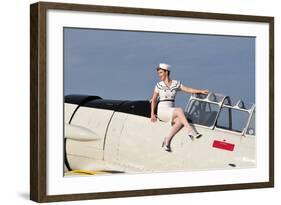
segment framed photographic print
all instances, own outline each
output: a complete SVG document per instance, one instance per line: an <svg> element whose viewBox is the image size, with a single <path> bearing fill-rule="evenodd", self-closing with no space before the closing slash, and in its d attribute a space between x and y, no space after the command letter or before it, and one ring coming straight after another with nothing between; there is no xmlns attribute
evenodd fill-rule
<svg viewBox="0 0 281 205"><path fill-rule="evenodd" d="M211 13L107 6L40 2L31 5L30 10L30 164L30 199L39 202L44 202L185 193L274 187L274 17Z"/></svg>

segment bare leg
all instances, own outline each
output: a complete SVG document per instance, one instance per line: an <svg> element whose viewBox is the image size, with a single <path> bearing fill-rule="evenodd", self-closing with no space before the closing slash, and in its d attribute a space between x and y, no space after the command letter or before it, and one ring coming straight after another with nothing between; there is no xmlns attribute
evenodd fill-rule
<svg viewBox="0 0 281 205"><path fill-rule="evenodd" d="M165 139L165 143L168 147L170 144L172 139L177 132L182 128L182 124L179 119L178 117L175 117L173 121L174 121L174 123L172 127L170 129L168 135L165 137L164 141Z"/></svg>
<svg viewBox="0 0 281 205"><path fill-rule="evenodd" d="M182 108L178 107L177 109L176 107L173 113L173 116L178 117L180 121L184 126L185 127L186 127L188 133L196 134L195 133L195 132L188 122L185 116Z"/></svg>

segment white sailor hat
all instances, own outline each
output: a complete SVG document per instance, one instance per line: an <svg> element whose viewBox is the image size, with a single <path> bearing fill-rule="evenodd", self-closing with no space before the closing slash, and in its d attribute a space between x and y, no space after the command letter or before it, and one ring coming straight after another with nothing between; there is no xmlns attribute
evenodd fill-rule
<svg viewBox="0 0 281 205"><path fill-rule="evenodd" d="M161 69L170 71L171 65L163 63L160 63L157 68L157 69L160 68Z"/></svg>

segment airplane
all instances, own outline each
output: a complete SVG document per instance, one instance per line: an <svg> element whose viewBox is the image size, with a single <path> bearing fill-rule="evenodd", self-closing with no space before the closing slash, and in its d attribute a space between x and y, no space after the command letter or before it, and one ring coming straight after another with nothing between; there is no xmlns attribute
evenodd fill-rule
<svg viewBox="0 0 281 205"><path fill-rule="evenodd" d="M184 110L185 115L191 126L203 136L194 140L189 138L185 129L180 129L173 138L171 144L172 152L166 152L161 146L164 138L171 126L170 124L159 120L155 122L150 122L151 100L122 100L104 99L99 96L75 94L66 95L64 99L64 148L65 176L80 174L102 174L125 173L136 173L178 171L212 170L225 169L256 168L255 110L255 103L246 103L240 99L234 104L229 96L213 92L207 94L191 94Z"/></svg>

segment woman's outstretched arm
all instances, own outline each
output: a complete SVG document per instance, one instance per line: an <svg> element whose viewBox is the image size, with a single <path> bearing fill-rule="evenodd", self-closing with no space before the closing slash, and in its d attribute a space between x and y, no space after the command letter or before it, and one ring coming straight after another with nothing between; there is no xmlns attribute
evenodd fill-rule
<svg viewBox="0 0 281 205"><path fill-rule="evenodd" d="M199 89L195 89L184 85L182 83L181 88L181 90L184 92L188 93L192 93L197 94L195 93L204 94L208 94L209 91L204 89L204 90Z"/></svg>

